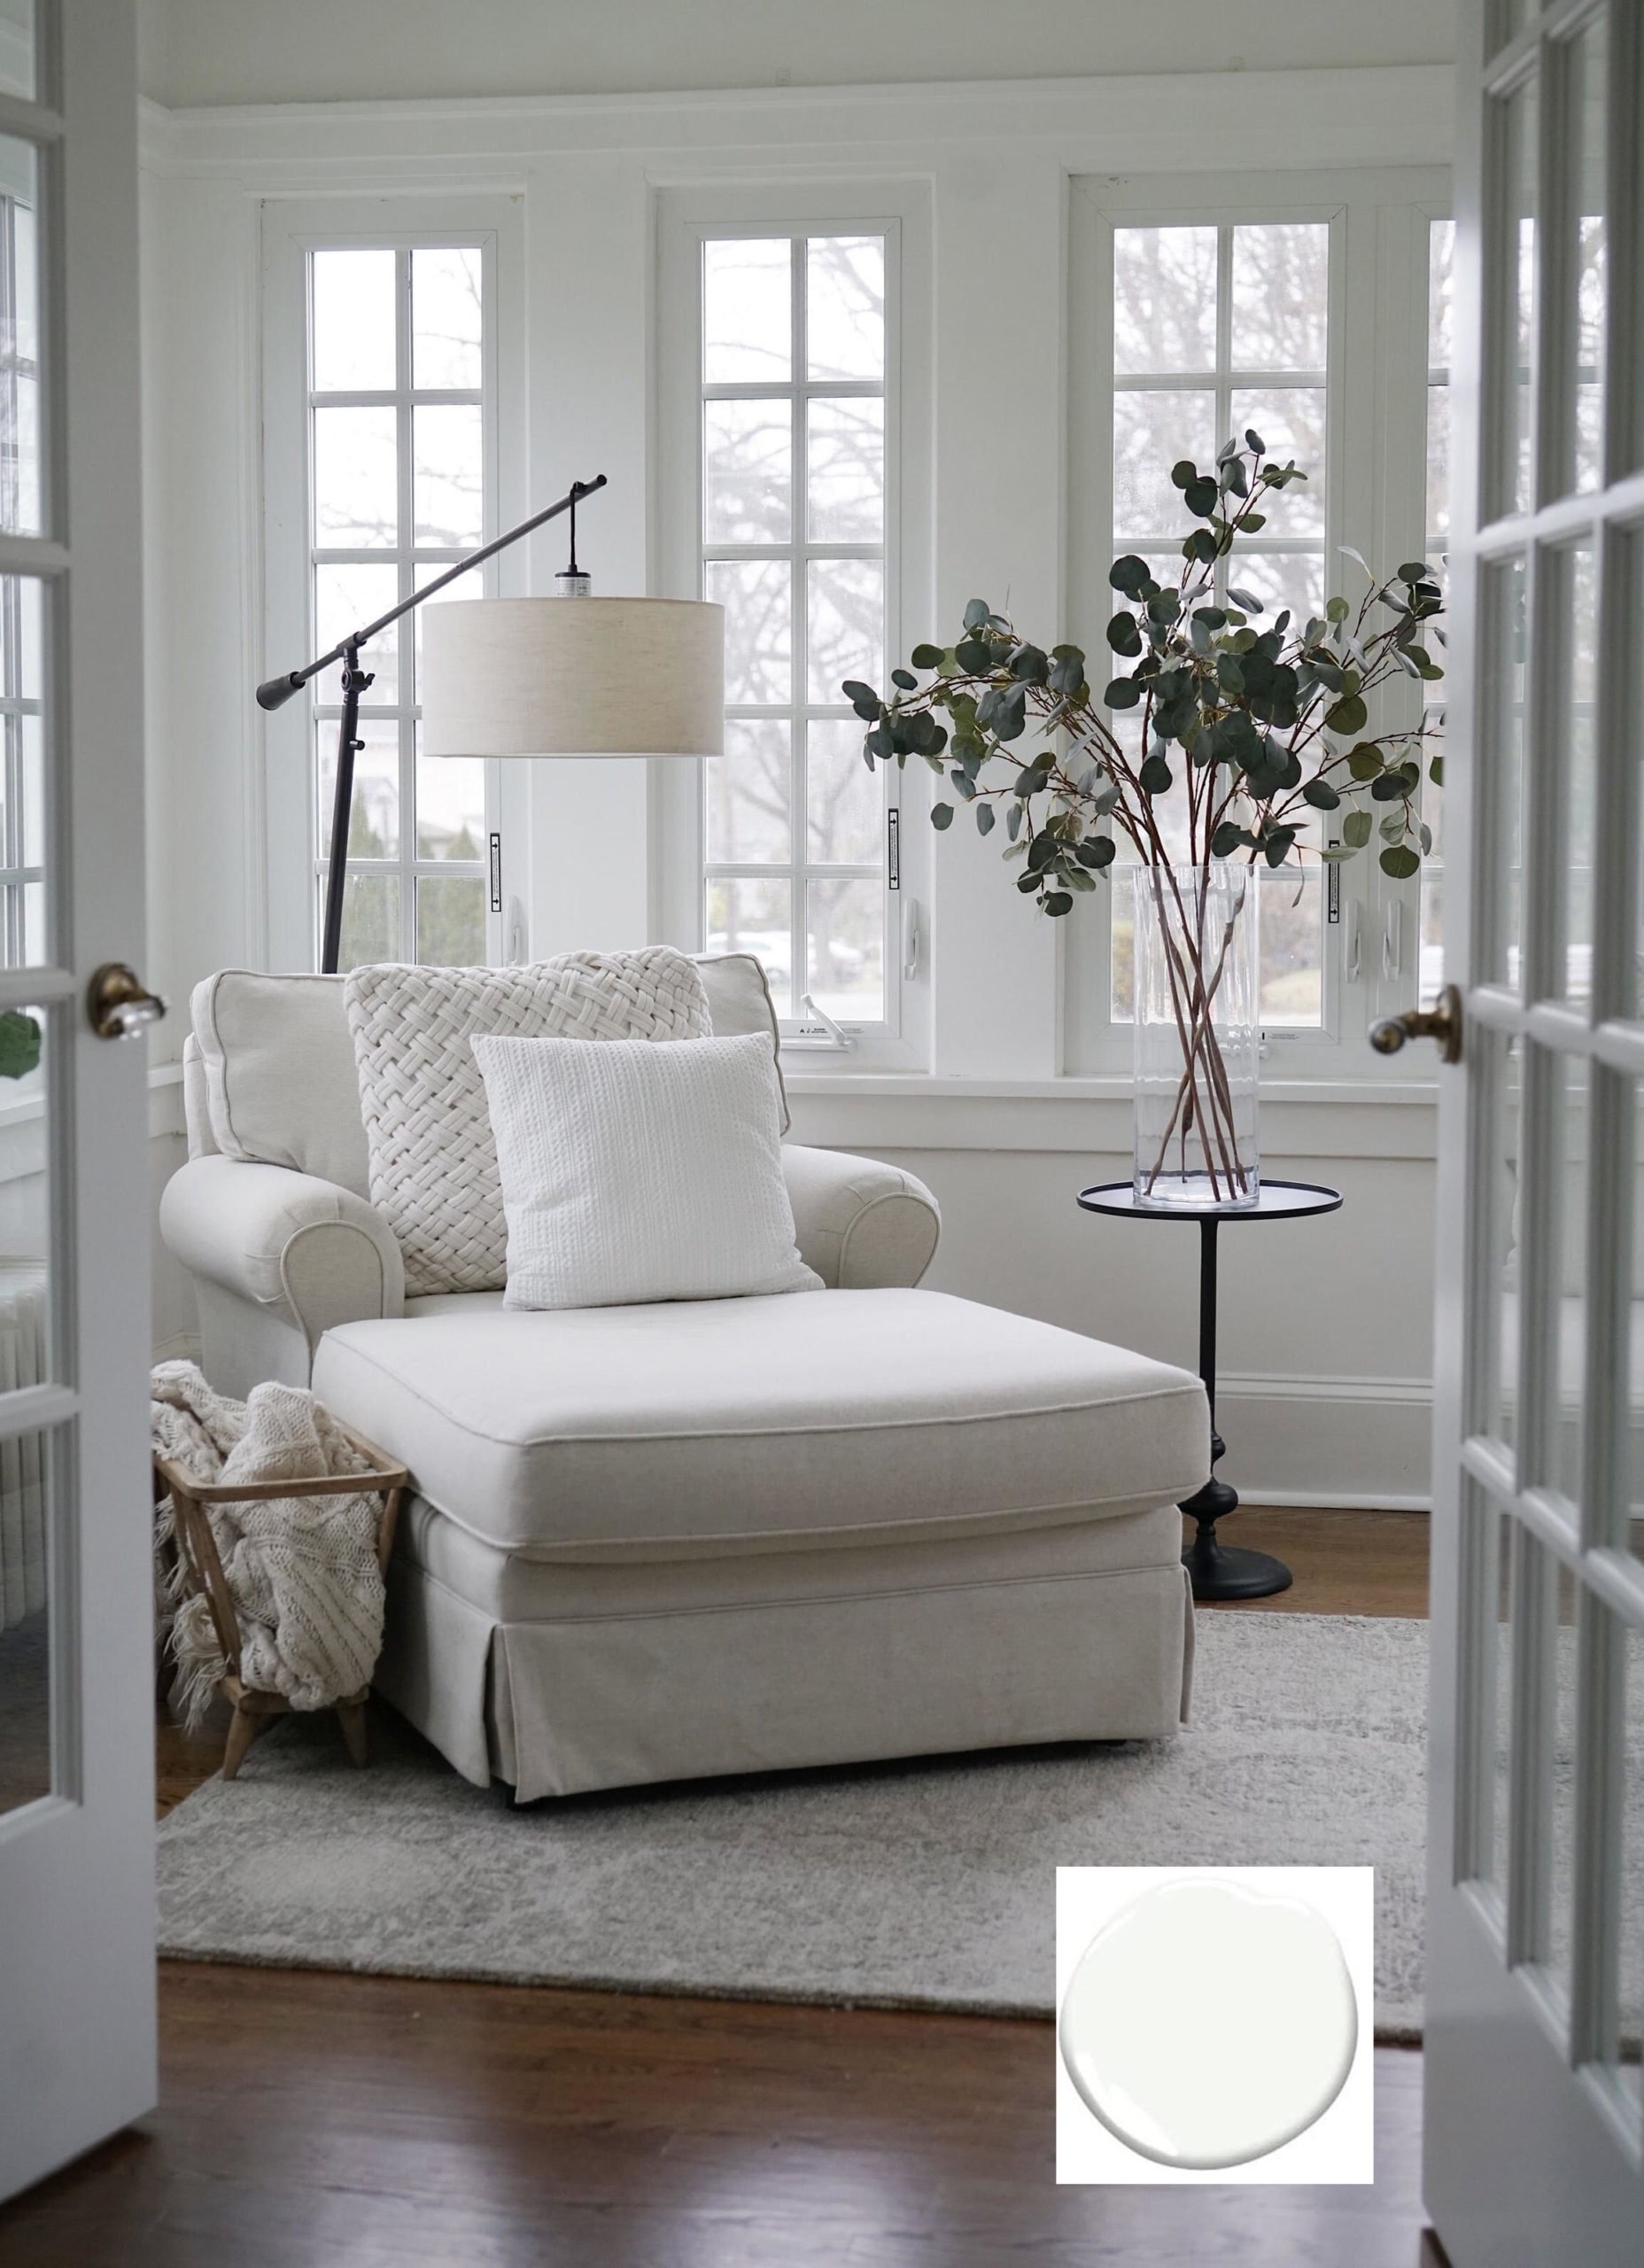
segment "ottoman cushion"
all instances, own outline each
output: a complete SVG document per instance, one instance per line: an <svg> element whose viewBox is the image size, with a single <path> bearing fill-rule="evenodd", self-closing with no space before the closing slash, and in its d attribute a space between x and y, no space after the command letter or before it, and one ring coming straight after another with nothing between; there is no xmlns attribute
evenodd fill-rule
<svg viewBox="0 0 1644 2268"><path fill-rule="evenodd" d="M887 1288L540 1313L503 1313L487 1302L454 1301L409 1318L356 1322L326 1333L314 1360L314 1391L327 1406L409 1464L423 1498L487 1543L546 1559L661 1558L940 1537L1153 1507L1189 1495L1209 1473L1208 1422L1203 1391L1191 1374L1061 1329L942 1294Z"/></svg>

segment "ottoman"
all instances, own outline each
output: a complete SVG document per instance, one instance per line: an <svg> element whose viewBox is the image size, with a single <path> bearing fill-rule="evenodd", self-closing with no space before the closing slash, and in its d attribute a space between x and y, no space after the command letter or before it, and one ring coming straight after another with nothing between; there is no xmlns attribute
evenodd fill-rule
<svg viewBox="0 0 1644 2268"><path fill-rule="evenodd" d="M413 1477L390 1578L388 1634L375 1686L471 1781L510 1783L518 1800L646 1782L1031 1743L1165 1737L1184 1717L1191 1668L1191 1612L1176 1505L1208 1477L1210 1433L1202 1387L1190 1374L1069 1332L934 1292L873 1289L545 1313L504 1312L500 1293L421 1300L413 1316L353 1322L328 1332L315 1353L313 1388L328 1407L408 1464Z"/></svg>

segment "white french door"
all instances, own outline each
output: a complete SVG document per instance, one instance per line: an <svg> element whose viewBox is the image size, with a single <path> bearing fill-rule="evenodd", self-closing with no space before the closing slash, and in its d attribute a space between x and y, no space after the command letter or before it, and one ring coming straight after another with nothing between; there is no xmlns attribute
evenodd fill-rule
<svg viewBox="0 0 1644 2268"><path fill-rule="evenodd" d="M1644 995L1640 995L1640 766L1644 762L1644 0L1463 0L1457 177L1459 425L1451 578L1455 606L1446 822L1446 972L1464 994L1465 1048L1441 1095L1425 2200L1454 2268L1635 2268L1644 2255L1644 2105L1638 2045L1644 2005L1644 1561L1636 1513L1644 1496Z"/></svg>
<svg viewBox="0 0 1644 2268"><path fill-rule="evenodd" d="M149 1325L146 1054L140 1037L107 1042L94 1034L86 1005L93 973L138 956L143 934L136 35L131 0L12 0L0 30L0 769L4 782L0 1075L0 2196L12 2193L141 2114L155 2101L151 1588L145 1393Z"/></svg>

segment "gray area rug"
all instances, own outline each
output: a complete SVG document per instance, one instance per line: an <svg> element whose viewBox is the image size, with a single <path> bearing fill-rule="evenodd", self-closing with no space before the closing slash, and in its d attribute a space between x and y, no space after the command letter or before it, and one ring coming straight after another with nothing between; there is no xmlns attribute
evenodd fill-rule
<svg viewBox="0 0 1644 2268"><path fill-rule="evenodd" d="M1376 2025L1384 2037L1412 2037L1421 2026L1426 1624L1258 1612L1200 1615L1192 1724L1174 1742L1066 1746L624 1790L512 1809L502 1790L472 1788L384 1708L375 1713L371 1767L350 1767L330 1716L286 1720L255 1745L233 1785L212 1779L159 1827L161 1951L183 1957L397 1974L1038 2016L1053 2012L1053 1869L1059 1865L1372 1864L1376 1868Z"/></svg>

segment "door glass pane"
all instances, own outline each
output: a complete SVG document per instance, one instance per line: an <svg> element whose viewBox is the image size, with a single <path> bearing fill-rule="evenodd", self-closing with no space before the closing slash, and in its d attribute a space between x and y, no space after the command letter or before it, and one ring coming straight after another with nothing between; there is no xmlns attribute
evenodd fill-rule
<svg viewBox="0 0 1644 2268"><path fill-rule="evenodd" d="M353 967L404 959L400 927L400 878L397 874L353 871L345 879L338 967L343 973ZM322 868L317 883L316 911L316 941L319 936L326 883L325 871Z"/></svg>
<svg viewBox="0 0 1644 2268"><path fill-rule="evenodd" d="M1574 159L1573 208L1575 298L1573 400L1575 486L1583 489L1598 485L1602 470L1603 365L1608 280L1605 200L1608 22L1601 11L1570 44L1567 90L1570 145Z"/></svg>
<svg viewBox="0 0 1644 2268"><path fill-rule="evenodd" d="M395 411L392 406L315 408L313 413L314 438L314 524L318 546L351 549L392 548L397 540L399 520Z"/></svg>
<svg viewBox="0 0 1644 2268"><path fill-rule="evenodd" d="M36 35L36 0L6 0L0 11L0 89L29 101L37 97Z"/></svg>
<svg viewBox="0 0 1644 2268"><path fill-rule="evenodd" d="M413 411L413 476L415 540L417 545L467 551L484 540L483 411L479 404L419 404Z"/></svg>
<svg viewBox="0 0 1644 2268"><path fill-rule="evenodd" d="M808 989L818 1007L838 1020L878 1021L884 1014L883 923L884 919L882 885L878 879L811 878L808 889Z"/></svg>
<svg viewBox="0 0 1644 2268"><path fill-rule="evenodd" d="M793 885L787 878L710 878L706 890L706 951L710 955L748 952L761 962L779 1017L791 1017L795 1012L792 936Z"/></svg>
<svg viewBox="0 0 1644 2268"><path fill-rule="evenodd" d="M1182 458L1190 459L1203 470L1213 463L1218 444L1215 430L1215 395L1209 390L1165 392L1120 392L1114 396L1113 523L1116 544L1134 538L1182 536L1195 524L1170 476L1171 466Z"/></svg>
<svg viewBox="0 0 1644 2268"><path fill-rule="evenodd" d="M885 531L885 408L882 396L839 399L812 397L807 406L807 532L811 541L881 543Z"/></svg>
<svg viewBox="0 0 1644 2268"><path fill-rule="evenodd" d="M37 535L43 526L40 443L40 349L37 243L37 160L31 144L0 136L0 531Z"/></svg>
<svg viewBox="0 0 1644 2268"><path fill-rule="evenodd" d="M806 319L808 376L812 379L880 380L885 369L885 249L882 237L811 237L807 244L807 291Z"/></svg>
<svg viewBox="0 0 1644 2268"><path fill-rule="evenodd" d="M1547 1207L1551 1312L1547 1320L1546 1363L1536 1366L1549 1397L1546 1454L1540 1472L1524 1475L1526 1481L1547 1481L1575 1502L1579 1502L1586 1337L1586 1198L1588 1184L1589 1082L1586 1058L1562 1053L1551 1056L1545 1068L1552 1086L1552 1153L1547 1162L1548 1186L1536 1194ZM1529 1314L1521 1308L1521 1317L1527 1328Z"/></svg>
<svg viewBox="0 0 1644 2268"><path fill-rule="evenodd" d="M398 570L392 565L350 562L321 562L314 569L315 650L323 652L337 644L344 636L374 620L395 604L399 596ZM375 680L362 696L368 705L394 703L399 696L399 624L394 624L374 638L361 651L361 664ZM341 665L339 662L314 681L316 700L325 703L341 702Z"/></svg>
<svg viewBox="0 0 1644 2268"><path fill-rule="evenodd" d="M807 728L806 805L810 858L818 864L873 864L880 858L884 818L884 787L879 773L868 770L862 754L863 727L857 719L811 719Z"/></svg>
<svg viewBox="0 0 1644 2268"><path fill-rule="evenodd" d="M703 520L706 541L714 544L787 542L792 532L792 405L787 397L766 400L710 399L704 404L703 466L704 482Z"/></svg>
<svg viewBox="0 0 1644 2268"><path fill-rule="evenodd" d="M479 391L483 381L482 282L483 257L479 247L415 248L411 253L412 384L417 390Z"/></svg>
<svg viewBox="0 0 1644 2268"><path fill-rule="evenodd" d="M1114 371L1120 374L1184 374L1213 371L1216 357L1217 229L1203 227L1120 228L1114 230Z"/></svg>
<svg viewBox="0 0 1644 2268"><path fill-rule="evenodd" d="M1485 1665L1485 1676L1492 1679L1493 1783L1491 1793L1491 1830L1488 1852L1490 1878L1505 1898L1508 1866L1513 1678L1512 1668L1512 1610L1514 1572L1513 1540L1515 1523L1507 1512L1493 1508L1494 1531L1493 1636L1493 1660Z"/></svg>
<svg viewBox="0 0 1644 2268"><path fill-rule="evenodd" d="M704 777L707 855L710 864L786 864L791 857L791 725L784 718L727 718L724 756L707 760Z"/></svg>
<svg viewBox="0 0 1644 2268"><path fill-rule="evenodd" d="M478 757L425 757L418 753L415 768L415 851L419 861L480 861L485 857L485 764Z"/></svg>
<svg viewBox="0 0 1644 2268"><path fill-rule="evenodd" d="M707 383L787 382L792 375L791 252L789 239L786 237L710 240L703 245L703 377Z"/></svg>
<svg viewBox="0 0 1644 2268"><path fill-rule="evenodd" d="M1570 1989L1573 1960L1576 1788L1578 1767L1578 1669L1579 1642L1579 1586L1570 1568L1560 1562L1554 1578L1557 1621L1553 1656L1554 1729L1551 1819L1550 1966L1567 1993Z"/></svg>
<svg viewBox="0 0 1644 2268"><path fill-rule="evenodd" d="M707 561L704 569L704 596L725 609L725 698L730 705L785 704L792 695L792 567L787 560Z"/></svg>
<svg viewBox="0 0 1644 2268"><path fill-rule="evenodd" d="M1276 537L1322 534L1326 497L1326 396L1322 388L1237 390L1231 396L1231 428L1241 442L1247 430L1257 431L1269 456L1282 463L1292 459L1308 478L1268 494L1261 508L1268 532Z"/></svg>
<svg viewBox="0 0 1644 2268"><path fill-rule="evenodd" d="M1597 768L1594 705L1595 688L1596 587L1594 553L1589 542L1557 555L1555 563L1561 634L1562 748L1560 766L1566 812L1567 903L1565 910L1564 994L1571 1002L1585 1003L1591 998L1594 874L1597 842Z"/></svg>
<svg viewBox="0 0 1644 2268"><path fill-rule="evenodd" d="M882 681L885 621L885 571L882 560L861 559L812 560L806 568L806 623L809 700L819 705L842 703L841 684L849 678L877 685Z"/></svg>
<svg viewBox="0 0 1644 2268"><path fill-rule="evenodd" d="M1532 398L1533 357L1536 322L1535 281L1536 197L1539 87L1533 77L1519 85L1501 104L1501 197L1506 234L1500 253L1507 323L1501 345L1505 379L1494 482L1498 511L1528 510L1532 499Z"/></svg>
<svg viewBox="0 0 1644 2268"><path fill-rule="evenodd" d="M1523 1232L1520 1169L1518 1043L1480 1024L1470 1036L1478 1117L1491 1146L1482 1168L1487 1177L1486 1200L1479 1220L1480 1249L1470 1256L1470 1272L1482 1285L1478 1329L1468 1346L1472 1371L1468 1388L1469 1428L1514 1447L1518 1440L1518 1351Z"/></svg>
<svg viewBox="0 0 1644 2268"><path fill-rule="evenodd" d="M1625 1656L1625 1759L1622 1784L1620 1933L1618 1949L1618 1995L1619 2075L1637 2109L1644 2111L1644 2068L1640 2062L1640 2042L1644 2036L1644 1631L1632 1627L1619 1639Z"/></svg>
<svg viewBox="0 0 1644 2268"><path fill-rule="evenodd" d="M399 845L399 727L396 721L361 718L359 736L365 745L355 753L348 850L351 859L397 857ZM338 726L336 718L320 718L315 721L317 796L316 839L320 858L329 858L336 781L336 761Z"/></svg>
<svg viewBox="0 0 1644 2268"><path fill-rule="evenodd" d="M1323 371L1327 356L1329 232L1327 222L1239 224L1233 230L1231 362L1235 369L1258 370Z"/></svg>
<svg viewBox="0 0 1644 2268"><path fill-rule="evenodd" d="M0 578L0 966L16 967L48 958L44 926L46 819L43 752L43 639L45 586L33 578Z"/></svg>
<svg viewBox="0 0 1644 2268"><path fill-rule="evenodd" d="M1523 935L1523 823L1526 626L1524 561L1517 559L1484 570L1481 676L1490 715L1489 728L1481 737L1477 786L1486 808L1484 840L1490 844L1501 883L1485 909L1489 944L1485 958L1486 975L1516 990L1520 984Z"/></svg>
<svg viewBox="0 0 1644 2268"><path fill-rule="evenodd" d="M485 963L485 883L483 876L423 876L415 882L416 959L422 965L473 967Z"/></svg>
<svg viewBox="0 0 1644 2268"><path fill-rule="evenodd" d="M395 296L396 256L391 248L316 249L311 259L313 387L318 392L392 392L396 385L397 334Z"/></svg>
<svg viewBox="0 0 1644 2268"><path fill-rule="evenodd" d="M50 1682L52 1621L49 1565L50 1433L36 1431L0 1440L0 1814L52 1792ZM0 1377L21 1385L35 1382L26 1374L41 1369L44 1293L18 1262L0 1262Z"/></svg>

